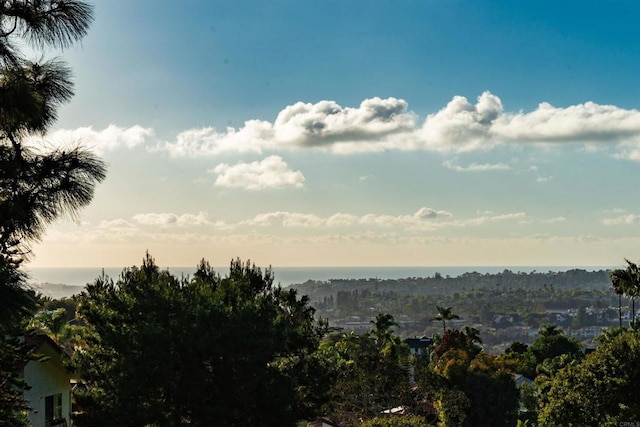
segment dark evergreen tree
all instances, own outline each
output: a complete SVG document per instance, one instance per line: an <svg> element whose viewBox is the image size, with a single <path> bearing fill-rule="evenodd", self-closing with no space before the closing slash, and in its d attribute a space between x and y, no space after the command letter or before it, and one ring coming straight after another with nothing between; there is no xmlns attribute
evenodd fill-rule
<svg viewBox="0 0 640 427"><path fill-rule="evenodd" d="M188 425L204 426L293 425L299 420L315 416L326 395L326 370L315 352L324 327L313 320L313 311L305 297L299 298L294 290L286 290L274 285L272 270L263 271L248 262L232 261L229 276L220 278L206 262L201 263L192 280L179 279L160 269L148 255L141 266L125 269L117 281L100 276L79 298L79 313L85 319L92 334L84 351L77 352L74 361L78 373L88 386L88 391L77 399L86 412L76 420L79 425L98 426L114 424L124 426L157 425L169 426Z"/></svg>
<svg viewBox="0 0 640 427"><path fill-rule="evenodd" d="M80 208L88 204L92 197L95 185L104 179L106 170L104 163L91 153L78 146L65 149L44 150L45 143L33 142L45 133L56 119L58 106L69 100L73 94L70 70L59 60L41 60L34 62L25 59L20 50L21 43L26 43L36 50L42 50L47 47L67 47L80 40L86 33L92 20L92 7L83 1L69 0L0 0L0 371L0 424L20 426L26 404L21 397L22 391L26 385L20 377L20 368L34 357L15 337L24 334L25 320L35 307L33 294L24 289L25 277L18 269L30 252L30 245L41 238L47 225L63 215L75 216Z"/></svg>

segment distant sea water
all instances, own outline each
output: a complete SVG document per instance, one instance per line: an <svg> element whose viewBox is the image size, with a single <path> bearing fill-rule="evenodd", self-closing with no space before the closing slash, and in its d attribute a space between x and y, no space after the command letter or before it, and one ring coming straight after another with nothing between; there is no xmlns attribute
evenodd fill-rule
<svg viewBox="0 0 640 427"><path fill-rule="evenodd" d="M480 266L404 267L381 267L273 267L275 282L283 286L302 283L308 280L323 281L334 279L398 279L412 277L433 277L436 272L444 276L456 277L467 272L476 272L484 274L493 274L508 270L515 272L530 273L534 271L541 272L554 272L567 271L573 269L583 269L589 271L607 270L613 268L609 266L502 266ZM36 290L43 289L43 284L63 285L75 288L67 288L64 294L79 293L83 287L92 282L104 272L108 276L116 281L124 268L31 268L26 270L30 277L30 283ZM192 276L195 271L195 267L169 267L169 271L176 276ZM214 267L215 271L224 276L228 274L229 268L225 267Z"/></svg>

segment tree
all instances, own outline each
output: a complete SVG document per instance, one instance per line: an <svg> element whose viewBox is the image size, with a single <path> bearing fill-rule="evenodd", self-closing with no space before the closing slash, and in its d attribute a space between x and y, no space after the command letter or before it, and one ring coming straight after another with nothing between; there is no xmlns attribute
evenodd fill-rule
<svg viewBox="0 0 640 427"><path fill-rule="evenodd" d="M518 394L511 373L505 368L505 364L492 355L484 353L476 343L480 341L476 328L468 328L469 335L457 330L447 330L440 343L433 352L436 359L429 367L418 369L416 375L420 392L424 393L424 397L434 402L442 425L468 425L479 426L510 425L515 422Z"/></svg>
<svg viewBox="0 0 640 427"><path fill-rule="evenodd" d="M21 0L13 0L0 2L0 58L5 66L12 66L20 63L22 58L17 45L17 39L20 38L36 47L42 47L47 46L64 48L72 45L83 38L86 34L93 17L93 7L83 1L71 0L41 0L37 1Z"/></svg>
<svg viewBox="0 0 640 427"><path fill-rule="evenodd" d="M446 321L456 319L460 317L452 312L452 307L446 307L435 305L438 312L436 316L430 319L430 321L441 321L443 325L443 334L446 333Z"/></svg>
<svg viewBox="0 0 640 427"><path fill-rule="evenodd" d="M47 225L63 215L74 217L91 200L95 185L104 179L106 171L104 163L93 154L79 146L48 151L31 142L46 132L56 119L58 107L74 95L70 69L59 60L28 61L21 53L20 48L25 42L38 52L48 47L67 48L84 37L92 20L93 8L83 1L69 0L0 0L0 359L2 363L2 376L0 382L0 420L13 420L24 408L24 402L13 398L27 385L17 380L19 366L33 357L26 348L17 344L15 337L24 333L24 322L32 313L35 307L33 295L24 288L24 275L17 269L30 253L30 245L41 238Z"/></svg>
<svg viewBox="0 0 640 427"><path fill-rule="evenodd" d="M539 424L547 426L600 426L604 425L617 426L625 423L636 424L640 421L640 401L637 397L636 387L640 382L640 334L634 330L618 332L605 340L580 363L572 363L561 369L551 381L549 390L546 394L547 400L541 408L539 415Z"/></svg>
<svg viewBox="0 0 640 427"><path fill-rule="evenodd" d="M489 427L499 425L515 425L519 394L511 373L504 370L496 360L495 356L482 352L477 355L471 362L464 387L464 390L470 401L469 418L473 426L485 426Z"/></svg>
<svg viewBox="0 0 640 427"><path fill-rule="evenodd" d="M618 295L622 294L631 299L632 303L631 327L635 327L635 299L640 297L640 266L637 264L625 259L627 266L625 269L617 269L611 272L610 276L613 289Z"/></svg>
<svg viewBox="0 0 640 427"><path fill-rule="evenodd" d="M390 329L396 323L392 315L380 313L376 317L373 330L366 334L359 335L352 332L326 336L321 345L322 350L326 359L332 360L336 375L336 379L331 389L331 401L328 409L330 414L339 421L340 425L351 426L360 425L359 419L367 420L377 416L381 411L398 406L408 406L412 404L409 371L409 347Z"/></svg>
<svg viewBox="0 0 640 427"><path fill-rule="evenodd" d="M565 337L563 331L556 325L546 325L540 330L539 335L529 347L527 351L533 355L536 361L537 366L541 365L545 360L552 359L562 355L567 355L572 359L580 359L582 355L581 345L575 340L571 338ZM532 373L528 372L522 374L529 375Z"/></svg>
<svg viewBox="0 0 640 427"><path fill-rule="evenodd" d="M0 425L5 426L27 425L26 412L28 404L23 397L23 390L28 386L23 377L20 367L35 358L26 345L17 338L24 330L23 323L31 314L35 306L35 295L24 290L25 275L8 264L0 257L0 314Z"/></svg>
<svg viewBox="0 0 640 427"><path fill-rule="evenodd" d="M619 320L619 327L622 327L622 297L624 294L624 283L622 279L622 274L623 276L622 270L614 270L610 275L611 285L612 283L612 288L615 294L618 295L619 309L618 308Z"/></svg>
<svg viewBox="0 0 640 427"><path fill-rule="evenodd" d="M315 322L306 297L298 298L295 291L274 286L272 270L263 271L248 262L232 261L229 276L219 277L204 260L191 280L177 278L157 266L148 254L140 267L125 268L117 282L101 276L79 296L79 313L86 321L92 335L87 338L88 347L74 356L72 362L88 387L88 393L76 397L86 412L76 420L78 425L223 425L227 426L264 425L295 425L297 420L314 417L325 399L327 371L316 351L324 326Z"/></svg>
<svg viewBox="0 0 640 427"><path fill-rule="evenodd" d="M19 68L0 70L0 98L2 102L0 110L0 255L10 264L17 267L30 253L30 243L41 238L47 225L62 216L76 217L80 209L91 201L96 184L106 177L106 165L91 152L79 146L43 152L25 144L25 137L45 131L55 117L55 107L60 103L69 99L72 93L68 70L57 62L43 64L26 64ZM35 105L17 105L17 100L33 97Z"/></svg>
<svg viewBox="0 0 640 427"><path fill-rule="evenodd" d="M474 327L469 326L465 326L464 328L464 332L468 339L471 343L475 343L482 344L482 340L480 337L480 333L478 329Z"/></svg>
<svg viewBox="0 0 640 427"><path fill-rule="evenodd" d="M392 327L396 327L399 326L391 314L380 313L376 315L376 319L369 322L375 327L371 332L376 342L380 348L384 347L393 337L393 332Z"/></svg>
<svg viewBox="0 0 640 427"><path fill-rule="evenodd" d="M40 62L34 62L24 59L17 48L19 41L25 41L35 48L54 47L67 47L84 37L93 18L93 8L83 1L69 0L14 0L0 2L0 61L3 65L0 71L0 254L8 263L17 266L29 252L29 243L42 237L46 225L63 215L76 216L79 209L90 202L95 185L104 179L106 170L104 163L91 153L79 146L43 152L26 143L27 138L42 135L56 120L58 107L72 98L73 88L70 69L61 61L56 59Z"/></svg>

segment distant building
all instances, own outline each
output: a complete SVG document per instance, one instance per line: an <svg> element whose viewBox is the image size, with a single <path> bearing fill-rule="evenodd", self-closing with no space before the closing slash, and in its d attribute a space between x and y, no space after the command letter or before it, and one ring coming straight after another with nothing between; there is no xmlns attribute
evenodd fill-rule
<svg viewBox="0 0 640 427"><path fill-rule="evenodd" d="M425 355L429 353L427 349L433 346L433 340L430 338L424 336L420 338L408 338L403 341L410 347L411 354L421 355Z"/></svg>
<svg viewBox="0 0 640 427"><path fill-rule="evenodd" d="M533 385L534 381L520 374L513 374L513 378L516 386L518 389L523 384Z"/></svg>

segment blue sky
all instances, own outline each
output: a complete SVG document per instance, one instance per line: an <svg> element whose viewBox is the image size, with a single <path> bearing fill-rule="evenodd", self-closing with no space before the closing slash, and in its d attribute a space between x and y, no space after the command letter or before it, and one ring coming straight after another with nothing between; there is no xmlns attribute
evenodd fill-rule
<svg viewBox="0 0 640 427"><path fill-rule="evenodd" d="M75 71L76 97L61 110L59 123L46 137L50 145L80 141L96 150L110 164L109 175L80 219L56 223L36 250L32 266L117 266L137 264L147 249L165 266L193 265L203 257L220 266L233 257L250 258L260 265L289 266L378 265L594 265L619 265L625 257L634 259L639 246L640 194L637 178L640 169L640 3L634 1L528 2L403 0L280 1L104 0L95 2L96 21L82 45L60 53Z"/></svg>

